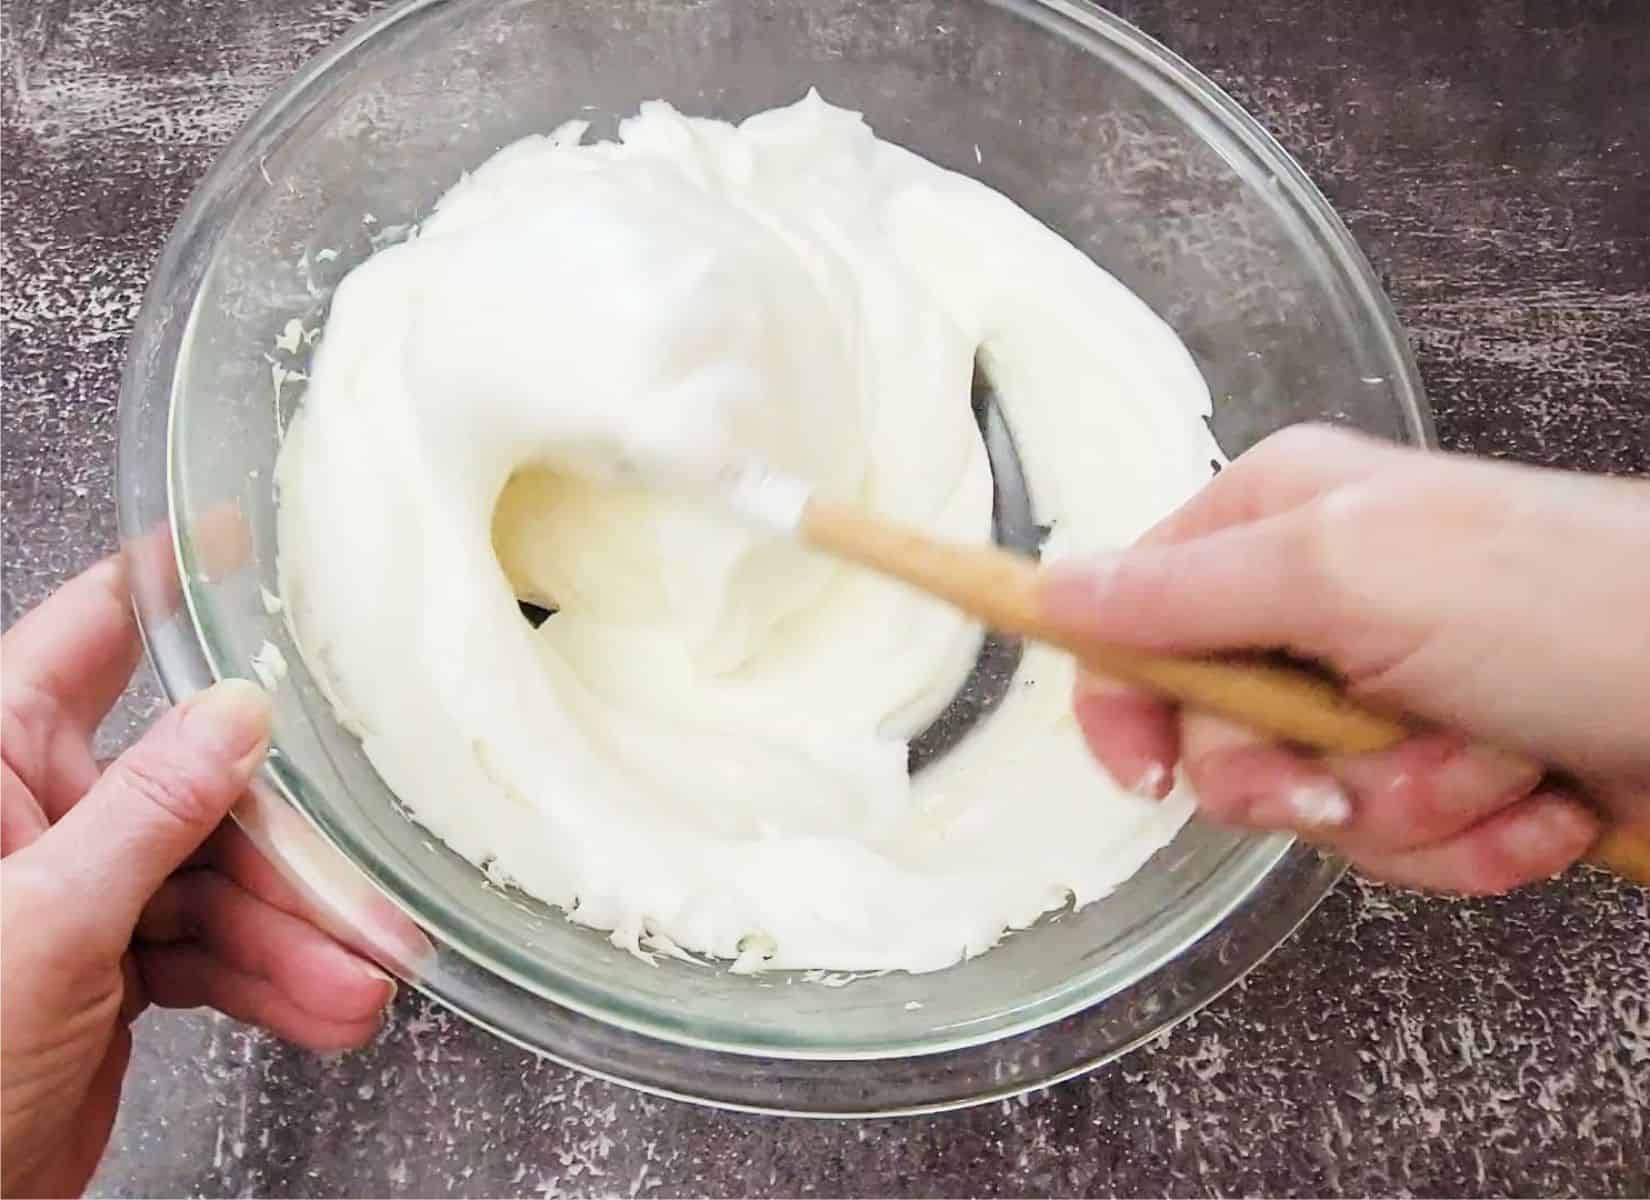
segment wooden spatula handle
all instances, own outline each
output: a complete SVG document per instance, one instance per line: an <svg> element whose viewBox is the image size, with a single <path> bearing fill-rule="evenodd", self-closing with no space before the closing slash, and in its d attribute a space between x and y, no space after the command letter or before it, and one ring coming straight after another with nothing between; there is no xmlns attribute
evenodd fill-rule
<svg viewBox="0 0 1650 1200"><path fill-rule="evenodd" d="M1245 656L1170 656L1149 654L1095 642L1049 620L1042 605L1040 569L1032 559L997 547L974 547L942 542L854 508L836 505L815 497L804 510L801 533L805 541L937 596L1000 632L1028 637L1065 649L1090 671L1137 685L1201 711L1221 716L1277 739L1327 753L1365 753L1389 748L1418 730L1418 724L1355 702L1333 679L1312 670ZM1650 843L1624 830L1607 830L1588 860L1642 884L1650 885Z"/></svg>
<svg viewBox="0 0 1650 1200"><path fill-rule="evenodd" d="M1309 670L1242 657L1168 658L1126 653L1111 647L1071 645L1074 655L1090 671L1139 685L1201 711L1228 718L1258 732L1326 753L1361 753L1382 750L1398 744L1416 730L1402 720L1355 702L1332 680Z"/></svg>
<svg viewBox="0 0 1650 1200"><path fill-rule="evenodd" d="M1638 834L1619 828L1607 828L1590 850L1585 861L1643 886L1650 887L1650 841Z"/></svg>
<svg viewBox="0 0 1650 1200"><path fill-rule="evenodd" d="M968 547L945 543L854 510L813 499L804 517L804 536L816 545L914 585L949 602L998 631L1025 636L1066 649L1091 671L1138 685L1197 709L1232 719L1265 734L1322 751L1354 753L1385 749L1404 739L1412 730L1401 719L1369 709L1352 700L1331 680L1313 672L1249 658L1222 656L1168 656L1142 653L1086 639L1048 620L1040 599L1040 568L1030 558L996 547Z"/></svg>

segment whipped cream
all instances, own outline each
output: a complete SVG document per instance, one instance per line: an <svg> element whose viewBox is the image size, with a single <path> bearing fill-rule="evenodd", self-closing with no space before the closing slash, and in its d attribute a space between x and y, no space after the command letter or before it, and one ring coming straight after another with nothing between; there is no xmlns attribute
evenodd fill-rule
<svg viewBox="0 0 1650 1200"><path fill-rule="evenodd" d="M748 528L732 516L625 482L624 464L734 448L942 538L988 541L993 483L968 398L976 353L992 377L1022 457L1038 519L1054 526L1044 557L1127 544L1209 479L1208 389L1176 335L1116 280L1001 194L875 137L859 117L812 95L731 126L646 103L611 142L583 145L580 125L507 146L450 190L413 240L378 251L338 286L304 401L278 461L281 594L304 659L384 780L419 821L468 859L629 948L661 944L757 966L845 971L944 968L1057 907L1103 897L1172 837L1193 807L1183 790L1158 804L1116 788L1089 759L1068 705L1074 666L1060 653L1028 647L1007 700L958 747L912 779L906 744L956 693L980 646L981 630L939 602ZM558 610L536 630L518 613L519 598Z"/></svg>

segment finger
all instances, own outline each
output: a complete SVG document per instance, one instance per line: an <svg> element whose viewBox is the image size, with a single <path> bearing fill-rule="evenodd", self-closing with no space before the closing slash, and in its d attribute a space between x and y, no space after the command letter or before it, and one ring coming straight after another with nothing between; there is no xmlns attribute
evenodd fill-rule
<svg viewBox="0 0 1650 1200"><path fill-rule="evenodd" d="M1148 531L1138 545L1164 545L1188 540L1228 527L1247 523L1294 509L1340 485L1371 478L1391 462L1394 446L1365 436L1322 425L1294 425L1271 435L1233 461L1187 503Z"/></svg>
<svg viewBox="0 0 1650 1200"><path fill-rule="evenodd" d="M1492 895L1556 875L1578 860L1596 840L1600 823L1581 802L1558 792L1540 792L1500 811L1471 828L1444 841L1418 849L1390 854L1353 852L1348 857L1363 874L1405 887L1467 895Z"/></svg>
<svg viewBox="0 0 1650 1200"><path fill-rule="evenodd" d="M1163 799L1174 785L1174 765L1179 757L1179 719L1173 707L1147 694L1095 676L1080 675L1073 698L1074 713L1092 754L1120 786L1151 799Z"/></svg>
<svg viewBox="0 0 1650 1200"><path fill-rule="evenodd" d="M1187 718L1186 768L1205 814L1221 824L1292 832L1332 846L1345 855L1389 855L1443 841L1474 826L1489 815L1529 794L1543 778L1543 768L1532 760L1444 735L1418 737L1389 752L1322 759L1267 745L1227 723L1195 716Z"/></svg>
<svg viewBox="0 0 1650 1200"><path fill-rule="evenodd" d="M0 858L32 843L48 829L49 823L43 811L28 787L7 763L0 763Z"/></svg>
<svg viewBox="0 0 1650 1200"><path fill-rule="evenodd" d="M70 718L88 735L123 691L141 651L122 561L118 556L103 560L76 577L17 622L3 637L5 711L11 714L15 698L26 715L48 706L56 719Z"/></svg>
<svg viewBox="0 0 1650 1200"><path fill-rule="evenodd" d="M189 942L141 947L137 955L146 988L153 1003L166 1008L210 1007L235 1019L267 1029L278 1036L316 1052L328 1053L361 1047L374 1037L381 1023L381 1013L354 1021L333 1021L304 1010L267 980L237 971L212 956L208 950Z"/></svg>
<svg viewBox="0 0 1650 1200"><path fill-rule="evenodd" d="M1196 652L1245 648L1288 648L1308 656L1328 655L1334 624L1347 618L1321 567L1316 517L1310 507L1215 531L1182 544L1141 546L1095 559L1054 563L1043 573L1040 599L1046 618L1073 635L1157 652Z"/></svg>
<svg viewBox="0 0 1650 1200"><path fill-rule="evenodd" d="M268 981L292 1002L310 1014L336 1022L362 1021L382 1009L394 995L394 984L386 973L352 954L315 927L260 900L213 870L198 870L176 874L155 894L137 925L137 935L148 942L196 941L230 969Z"/></svg>
<svg viewBox="0 0 1650 1200"><path fill-rule="evenodd" d="M30 736L6 742L8 761L18 741L23 741L28 748L18 754L15 764L19 778L25 782L49 825L68 811L95 785L100 773L91 745L91 735L83 732L73 721L65 720L52 724L53 719L42 712L37 716L32 714L21 722L37 721L36 728L48 728L44 738Z"/></svg>
<svg viewBox="0 0 1650 1200"><path fill-rule="evenodd" d="M1226 468L1194 498L1139 539L1139 546L1167 545L1292 509L1340 484L1372 475L1385 460L1385 444L1323 426L1301 425L1271 435ZM1160 798L1173 786L1172 767L1179 753L1178 722L1172 707L1146 694L1095 678L1079 679L1073 707L1091 751L1112 776L1125 787ZM1082 595L1075 603L1087 604L1091 598Z"/></svg>
<svg viewBox="0 0 1650 1200"><path fill-rule="evenodd" d="M128 575L138 610L164 618L176 610L183 596L178 556L170 525L163 521L124 541L121 553L128 564ZM252 559L253 543L251 527L236 500L224 500L209 507L192 521L190 544L190 567L205 582L221 582L245 567Z"/></svg>
<svg viewBox="0 0 1650 1200"><path fill-rule="evenodd" d="M1319 760L1270 744L1249 731L1221 719L1193 713L1184 716L1182 736L1182 765L1197 797L1200 812L1211 821L1223 825L1273 831L1290 831L1321 840L1345 828L1353 817L1352 800Z"/></svg>
<svg viewBox="0 0 1650 1200"><path fill-rule="evenodd" d="M28 614L0 639L5 671L0 677L0 741L5 761L20 778L50 823L66 811L95 783L98 771L89 745L93 732L129 680L141 649L119 559L107 559L81 574Z"/></svg>
<svg viewBox="0 0 1650 1200"><path fill-rule="evenodd" d="M321 930L363 960L389 964L404 975L416 977L436 955L435 947L419 927L387 898L359 879L347 892L311 898L259 849L252 836L243 831L238 820L224 823L186 863L188 869L208 868L217 870L266 903ZM263 820L291 824L283 833L265 824L264 833L277 839L294 835L314 837L293 810L262 808Z"/></svg>
<svg viewBox="0 0 1650 1200"><path fill-rule="evenodd" d="M298 890L270 863L236 824L225 821L187 862L186 867L205 867L215 869L258 898L280 910L307 921L312 915Z"/></svg>
<svg viewBox="0 0 1650 1200"><path fill-rule="evenodd" d="M124 945L144 905L172 872L213 832L262 761L269 741L270 703L264 692L246 680L230 680L215 685L164 715L136 745L118 758L88 793L34 847L48 858L69 894L83 899L68 915L80 923L79 934L98 940L110 950Z"/></svg>
<svg viewBox="0 0 1650 1200"><path fill-rule="evenodd" d="M1324 763L1354 798L1351 819L1336 832L1334 844L1347 853L1353 847L1366 854L1389 854L1418 848L1459 835L1500 809L1532 793L1546 773L1542 765L1530 759L1447 735L1415 737L1388 752L1331 758Z"/></svg>

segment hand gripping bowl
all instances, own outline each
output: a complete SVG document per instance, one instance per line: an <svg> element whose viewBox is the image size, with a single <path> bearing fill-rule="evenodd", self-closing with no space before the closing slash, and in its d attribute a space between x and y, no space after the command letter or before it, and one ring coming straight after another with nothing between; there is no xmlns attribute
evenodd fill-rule
<svg viewBox="0 0 1650 1200"><path fill-rule="evenodd" d="M1219 995L1287 935L1336 881L1340 867L1283 837L1245 837L1192 824L1113 896L1015 935L989 954L939 973L842 980L775 973L750 977L663 957L650 966L525 896L497 887L408 819L323 700L264 591L274 586L273 462L282 426L300 401L307 348L291 319L316 327L342 274L421 217L459 175L511 140L583 116L604 136L642 101L661 96L689 113L735 118L793 100L809 85L865 115L879 134L998 187L1092 255L1170 321L1197 358L1215 397L1214 432L1230 455L1290 422L1329 418L1396 440L1426 443L1430 430L1416 373L1392 313L1348 234L1287 154L1206 79L1115 17L1071 0L968 2L829 0L414 0L358 31L297 74L244 129L203 181L171 235L142 307L124 379L120 413L119 510L142 627L163 685L173 700L279 652L291 668L277 690L274 747L264 780L238 813L245 827L326 912L340 936L374 951L424 992L505 1038L581 1069L656 1092L730 1107L827 1115L909 1112L981 1102L1070 1076L1135 1046ZM410 945L404 915L427 930L434 949Z"/></svg>

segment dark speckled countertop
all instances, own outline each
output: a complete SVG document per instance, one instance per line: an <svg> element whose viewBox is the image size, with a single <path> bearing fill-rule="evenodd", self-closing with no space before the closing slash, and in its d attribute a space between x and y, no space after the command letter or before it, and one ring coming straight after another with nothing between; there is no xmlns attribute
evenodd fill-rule
<svg viewBox="0 0 1650 1200"><path fill-rule="evenodd" d="M641 1096L534 1060L414 998L401 999L381 1040L362 1053L324 1061L200 1012L146 1016L113 1149L94 1187L102 1194L1201 1194L1650 1195L1650 896L1580 872L1510 898L1465 904L1396 893L1350 879L1241 987L1153 1044L1086 1078L1011 1102L933 1118L827 1124L723 1114ZM1332 198L1383 276L1414 341L1447 446L1580 469L1650 472L1650 6L1643 0L1139 0L1118 10L1213 76L1275 132ZM211 158L282 76L374 7L356 0L10 0L3 15L4 617L6 623L115 543L110 481L117 380L126 336L166 230ZM159 704L153 679L141 675L104 735L112 749L139 728Z"/></svg>

